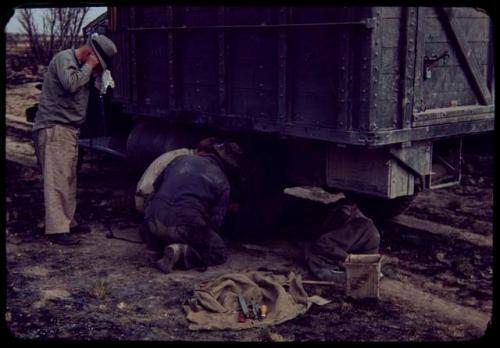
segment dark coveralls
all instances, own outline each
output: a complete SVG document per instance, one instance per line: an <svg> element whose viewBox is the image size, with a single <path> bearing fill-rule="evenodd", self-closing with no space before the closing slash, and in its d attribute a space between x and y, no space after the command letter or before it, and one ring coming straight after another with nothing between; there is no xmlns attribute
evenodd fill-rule
<svg viewBox="0 0 500 348"><path fill-rule="evenodd" d="M148 228L143 231L148 249L160 252L167 246L174 243L187 244L188 248L180 265L185 269L214 265L224 263L227 258L226 244L218 233L224 218L229 203L230 189L230 184L224 170L224 163L214 154L207 155L185 155L177 157L167 166L154 184L155 192L153 197L145 207L145 222Z"/></svg>

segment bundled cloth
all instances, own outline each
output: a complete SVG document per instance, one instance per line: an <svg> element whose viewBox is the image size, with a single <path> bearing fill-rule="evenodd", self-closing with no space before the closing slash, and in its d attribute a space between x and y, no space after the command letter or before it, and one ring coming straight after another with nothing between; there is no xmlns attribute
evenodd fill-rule
<svg viewBox="0 0 500 348"><path fill-rule="evenodd" d="M306 312L310 307L312 303L325 304L330 302L317 296L309 297L303 288L301 276L292 272L287 276L274 274L270 272L249 271L224 275L212 280L199 284L195 289L193 298L187 301L183 306L190 324L189 329L194 330L203 330L226 329L238 330L279 324L292 319ZM248 301L254 301L260 305L265 304L269 309L267 315L263 320L249 319L243 322L238 322L238 317L241 310L238 298L238 294Z"/></svg>
<svg viewBox="0 0 500 348"><path fill-rule="evenodd" d="M309 246L305 251L305 255L306 261L310 269L321 280L341 282L345 281L345 273L342 265L349 254L377 254L379 250L380 240L380 235L373 221L367 217L359 210L357 206L344 199L337 202L331 205L328 215L323 224L320 231L320 237Z"/></svg>
<svg viewBox="0 0 500 348"><path fill-rule="evenodd" d="M100 95L105 95L107 91L108 88L113 88L115 87L115 83L110 71L111 70L105 69L102 74L97 76L94 83L95 88L99 90Z"/></svg>

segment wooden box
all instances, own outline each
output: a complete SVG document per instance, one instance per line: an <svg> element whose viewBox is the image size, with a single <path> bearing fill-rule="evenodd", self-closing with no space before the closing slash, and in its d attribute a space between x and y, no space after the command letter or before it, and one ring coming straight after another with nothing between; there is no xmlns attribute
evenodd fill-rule
<svg viewBox="0 0 500 348"><path fill-rule="evenodd" d="M379 278L381 262L381 254L360 255L352 254L348 256L344 265L346 269L346 295L355 298L379 298Z"/></svg>

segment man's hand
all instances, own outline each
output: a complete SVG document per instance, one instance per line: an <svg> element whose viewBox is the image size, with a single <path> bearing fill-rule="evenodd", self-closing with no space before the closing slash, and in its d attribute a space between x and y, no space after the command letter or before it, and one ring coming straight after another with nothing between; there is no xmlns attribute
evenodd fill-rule
<svg viewBox="0 0 500 348"><path fill-rule="evenodd" d="M96 55L92 53L87 57L86 64L88 64L93 70L99 63L99 61Z"/></svg>

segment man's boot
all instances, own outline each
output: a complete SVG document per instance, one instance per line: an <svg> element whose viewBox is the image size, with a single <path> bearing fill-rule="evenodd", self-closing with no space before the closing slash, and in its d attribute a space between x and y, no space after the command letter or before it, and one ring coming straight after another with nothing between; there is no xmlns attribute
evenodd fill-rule
<svg viewBox="0 0 500 348"><path fill-rule="evenodd" d="M164 273L170 273L175 265L182 257L185 253L187 248L187 244L171 244L165 248L163 257L154 263L155 267Z"/></svg>
<svg viewBox="0 0 500 348"><path fill-rule="evenodd" d="M48 239L53 243L66 246L79 244L80 242L79 238L69 233L59 233L55 234L50 234L48 235Z"/></svg>

